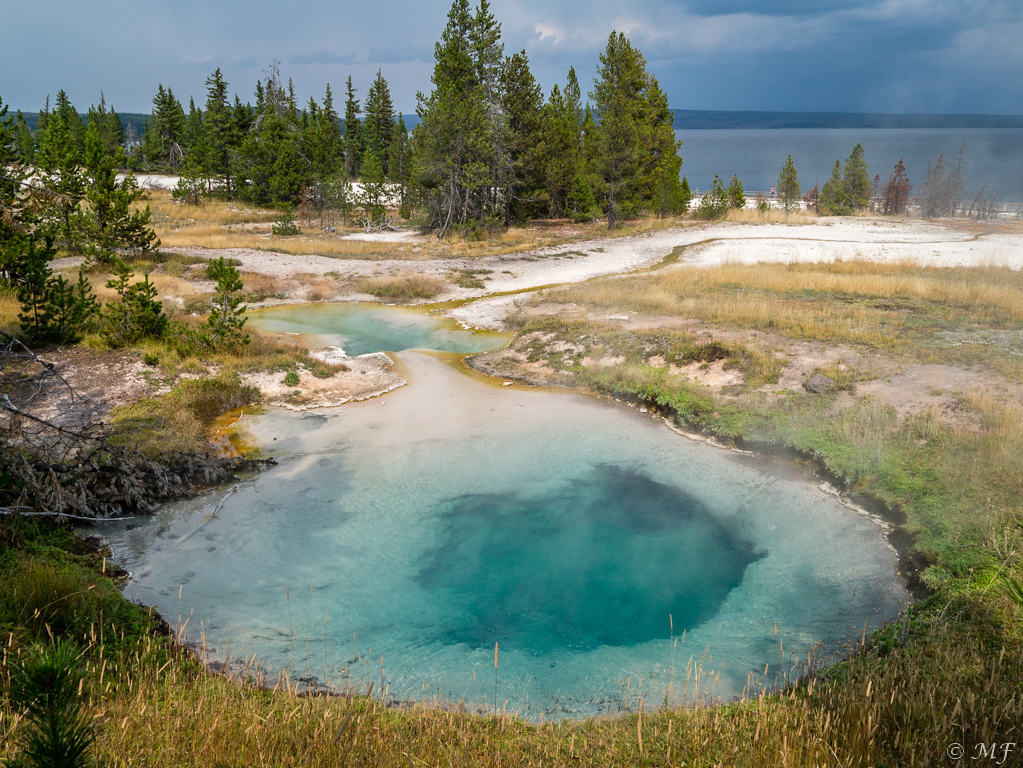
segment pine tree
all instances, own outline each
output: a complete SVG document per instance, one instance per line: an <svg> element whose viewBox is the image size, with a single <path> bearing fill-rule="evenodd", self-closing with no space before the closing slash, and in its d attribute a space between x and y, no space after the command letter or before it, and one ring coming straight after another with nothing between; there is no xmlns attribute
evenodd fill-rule
<svg viewBox="0 0 1023 768"><path fill-rule="evenodd" d="M846 161L843 173L842 182L845 191L846 205L853 210L864 210L871 202L871 184L866 162L864 158L864 148L858 143L854 148Z"/></svg>
<svg viewBox="0 0 1023 768"><path fill-rule="evenodd" d="M843 183L841 172L841 161L836 161L831 176L819 193L817 204L818 210L827 215L849 215L851 211L847 201L848 199L846 189Z"/></svg>
<svg viewBox="0 0 1023 768"><path fill-rule="evenodd" d="M221 258L208 262L205 271L206 277L216 281L213 301L207 323L209 341L214 348L238 343L247 344L251 339L242 330L246 322L244 315L246 308L242 303L241 291L244 287L238 270L228 259Z"/></svg>
<svg viewBox="0 0 1023 768"><path fill-rule="evenodd" d="M280 76L275 63L272 63L262 97L263 108L239 148L238 195L257 203L291 206L298 203L310 169L308 163L300 158L297 150L300 136L297 125L290 119L293 112L291 98L280 85Z"/></svg>
<svg viewBox="0 0 1023 768"><path fill-rule="evenodd" d="M32 339L43 338L47 329L45 306L48 295L48 284L51 274L49 263L56 255L51 237L46 237L41 244L35 237L29 237L22 264L20 278L17 288L17 297L22 310L18 317L23 332Z"/></svg>
<svg viewBox="0 0 1023 768"><path fill-rule="evenodd" d="M85 181L79 169L82 157L69 116L79 119L61 91L57 99L66 106L49 114L41 132L39 151L36 157L37 165L45 180L45 185L54 195L46 204L42 213L48 233L64 247L70 250L76 250L73 218L85 191Z"/></svg>
<svg viewBox="0 0 1023 768"><path fill-rule="evenodd" d="M7 764L12 766L59 766L63 768L82 768L93 765L91 748L96 738L92 717L85 707L86 698L80 695L80 687L84 678L80 651L73 641L56 638L53 643L38 650L32 650L11 664L9 694L11 707L21 714L24 723L18 732L19 758Z"/></svg>
<svg viewBox="0 0 1023 768"><path fill-rule="evenodd" d="M365 117L366 139L363 151L373 151L380 160L385 176L388 172L388 158L394 130L395 115L387 81L382 77L382 72L378 69L377 75L369 89L365 103Z"/></svg>
<svg viewBox="0 0 1023 768"><path fill-rule="evenodd" d="M587 200L580 199L579 194L588 189L590 198L593 192L582 164L581 150L582 134L582 115L578 85L574 70L570 68L568 81L564 93L555 83L543 111L543 140L542 144L544 189L548 204L547 214L553 218L568 213L587 216L592 212L585 208L579 209L578 204L586 205Z"/></svg>
<svg viewBox="0 0 1023 768"><path fill-rule="evenodd" d="M80 115L70 101L65 91L60 90L57 95L53 115L62 121L72 137L75 159L80 160L84 152L84 143L85 125Z"/></svg>
<svg viewBox="0 0 1023 768"><path fill-rule="evenodd" d="M678 154L679 144L673 130L673 115L655 77L647 73L645 60L622 33L613 32L601 57L592 95L595 104L597 141L594 170L602 177L610 226L622 215L630 216L659 194L661 207L682 197L678 180L681 164Z"/></svg>
<svg viewBox="0 0 1023 768"><path fill-rule="evenodd" d="M191 152L193 147L201 141L203 133L203 113L196 107L194 98L190 98L189 109L186 119L185 128L183 139L183 146L186 155Z"/></svg>
<svg viewBox="0 0 1023 768"><path fill-rule="evenodd" d="M16 149L16 160L24 166L31 166L35 161L36 147L34 138L22 113L18 111L14 119L14 128L13 137L9 141ZM10 161L6 161L2 164L5 168Z"/></svg>
<svg viewBox="0 0 1023 768"><path fill-rule="evenodd" d="M485 149L481 144L479 162L486 163L486 178L480 191L486 213L497 216L505 205L499 198L500 192L509 188L513 171L513 160L510 154L511 130L504 103L502 71L506 62L501 34L501 25L490 10L489 0L479 0L469 35L472 56L484 114Z"/></svg>
<svg viewBox="0 0 1023 768"><path fill-rule="evenodd" d="M734 174L726 191L729 208L738 209L743 209L746 204L746 198L741 180Z"/></svg>
<svg viewBox="0 0 1023 768"><path fill-rule="evenodd" d="M432 79L434 90L428 97L418 93L418 112L422 121L417 130L417 181L425 197L430 224L443 234L454 226L483 221L494 207L490 193L493 188L493 138L488 119L488 110L473 53L480 48L473 40L475 22L466 0L455 0L449 12L447 25L435 49L435 63Z"/></svg>
<svg viewBox="0 0 1023 768"><path fill-rule="evenodd" d="M142 210L132 210L132 205L147 194L139 188L133 175L129 173L119 182L116 171L121 159L121 148L113 155L107 154L98 124L90 124L86 134L85 168L87 181L86 196L88 208L77 212L76 218L79 226L82 245L86 252L98 261L109 262L114 258L114 251L119 248L128 249L140 254L151 252L159 246L159 241L150 226L151 211L148 205Z"/></svg>
<svg viewBox="0 0 1023 768"><path fill-rule="evenodd" d="M665 93L660 89L656 77L650 74L646 92L649 118L647 131L645 171L640 196L652 203L655 211L662 216L682 213L683 195L680 180L682 161L678 153L682 142L676 138L673 124L674 116Z"/></svg>
<svg viewBox="0 0 1023 768"><path fill-rule="evenodd" d="M18 282L24 267L24 253L28 246L28 235L35 218L30 207L25 205L22 192L30 172L28 164L23 164L22 152L14 139L20 129L8 114L8 108L0 98L0 168L3 172L0 176L0 277L9 286Z"/></svg>
<svg viewBox="0 0 1023 768"><path fill-rule="evenodd" d="M117 292L118 301L106 304L103 315L106 325L102 333L113 347L123 346L147 337L161 338L167 327L167 319L162 310L162 303L157 299L158 291L145 274L144 280L131 283L134 273L124 262L118 259L114 262L112 278L106 283L106 287Z"/></svg>
<svg viewBox="0 0 1023 768"><path fill-rule="evenodd" d="M171 89L165 89L159 83L157 93L154 97L152 115L147 123L143 139L143 149L146 160L151 166L175 169L183 159L184 153L182 144L185 140L186 124L186 117L181 104L173 94Z"/></svg>
<svg viewBox="0 0 1023 768"><path fill-rule="evenodd" d="M621 217L632 214L635 206L639 172L642 166L642 124L646 106L643 94L646 83L643 61L623 33L613 32L609 37L605 51L601 55L592 95L595 103L598 144L597 170L604 184L608 227L613 228Z"/></svg>
<svg viewBox="0 0 1023 768"><path fill-rule="evenodd" d="M99 310L98 304L83 270L79 269L77 284L73 284L62 276L54 276L48 264L56 254L48 237L41 246L35 238L30 238L24 255L22 276L17 289L17 297L21 305L20 321L22 332L33 341L68 343L79 339Z"/></svg>
<svg viewBox="0 0 1023 768"><path fill-rule="evenodd" d="M367 218L370 222L376 221L382 218L385 212L385 201L387 194L383 168L378 152L373 149L368 140L367 145L361 165L362 173L360 179L362 186L362 191L358 200L358 206L365 211ZM367 124L367 137L372 140L376 127L372 124Z"/></svg>
<svg viewBox="0 0 1023 768"><path fill-rule="evenodd" d="M327 179L334 175L343 163L344 149L339 117L334 107L331 88L328 82L321 109L317 110L311 129L313 134L312 159L314 175L322 179Z"/></svg>
<svg viewBox="0 0 1023 768"><path fill-rule="evenodd" d="M782 203L784 209L788 211L798 206L802 194L798 179L798 175L791 155L789 154L781 171L777 184L777 190L778 196Z"/></svg>
<svg viewBox="0 0 1023 768"><path fill-rule="evenodd" d="M207 98L203 120L202 170L204 175L222 183L222 191L229 198L233 197L234 191L232 180L232 151L238 147L241 134L238 123L238 113L241 101L236 99L236 107L233 111L228 101L228 85L218 67L205 81L207 88Z"/></svg>
<svg viewBox="0 0 1023 768"><path fill-rule="evenodd" d="M906 167L901 157L892 170L882 193L883 201L883 213L891 215L898 215L906 212L912 187L906 172Z"/></svg>
<svg viewBox="0 0 1023 768"><path fill-rule="evenodd" d="M351 76L348 76L346 85L345 124L344 143L345 165L347 173L350 178L356 178L359 174L359 164L361 160L364 148L362 133L362 125L358 116L361 112L359 102L355 97L357 90L353 85Z"/></svg>
<svg viewBox="0 0 1023 768"><path fill-rule="evenodd" d="M725 215L729 206L729 196L719 176L716 174L710 190L702 196L699 204L693 214L695 218L708 220L720 218Z"/></svg>
<svg viewBox="0 0 1023 768"><path fill-rule="evenodd" d="M392 140L388 162L389 181L396 183L400 216L406 219L410 218L411 214L409 195L409 184L411 177L411 158L409 134L402 113L399 114Z"/></svg>
<svg viewBox="0 0 1023 768"><path fill-rule="evenodd" d="M502 109L506 117L507 138L505 142L510 167L502 194L506 224L540 215L547 206L544 191L544 163L543 144L545 136L543 120L544 101L542 91L531 73L524 50L506 59L502 73Z"/></svg>
<svg viewBox="0 0 1023 768"><path fill-rule="evenodd" d="M110 155L115 155L122 147L124 139L124 128L119 117L112 108L108 109L102 91L99 106L90 106L87 125L96 124L99 129L105 152Z"/></svg>
<svg viewBox="0 0 1023 768"><path fill-rule="evenodd" d="M79 341L100 311L98 302L92 291L91 285L85 276L84 270L79 268L77 283L72 283L61 276L52 277L47 287L47 299L45 307L46 334L47 339L61 343L71 343Z"/></svg>

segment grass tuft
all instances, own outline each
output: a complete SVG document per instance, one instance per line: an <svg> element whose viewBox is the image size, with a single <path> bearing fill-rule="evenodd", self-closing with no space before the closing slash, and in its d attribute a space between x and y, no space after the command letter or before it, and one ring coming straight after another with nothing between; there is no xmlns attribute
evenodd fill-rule
<svg viewBox="0 0 1023 768"><path fill-rule="evenodd" d="M398 302L409 302L421 299L431 299L437 296L445 287L446 283L439 278L427 275L415 274L410 273L396 276L369 278L359 282L357 287L364 292L382 299Z"/></svg>

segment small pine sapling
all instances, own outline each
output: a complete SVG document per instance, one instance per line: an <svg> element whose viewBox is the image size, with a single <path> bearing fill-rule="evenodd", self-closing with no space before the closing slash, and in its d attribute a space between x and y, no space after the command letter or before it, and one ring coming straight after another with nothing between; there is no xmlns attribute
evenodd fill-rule
<svg viewBox="0 0 1023 768"><path fill-rule="evenodd" d="M734 174L727 189L728 207L741 210L745 208L746 202L742 181Z"/></svg>
<svg viewBox="0 0 1023 768"><path fill-rule="evenodd" d="M4 763L12 768L41 768L55 766L63 768L82 768L93 764L90 753L95 737L91 718L84 705L85 701L78 691L83 675L78 651L72 642L56 640L53 644L29 653L26 658L11 665L9 693L11 706L21 713L26 725L19 729L19 757Z"/></svg>
<svg viewBox="0 0 1023 768"><path fill-rule="evenodd" d="M227 258L219 258L208 263L205 269L206 277L216 280L215 295L207 324L210 343L214 348L224 345L249 343L250 337L242 331L247 320L244 316L247 307L242 304L242 291L244 286L237 268Z"/></svg>
<svg viewBox="0 0 1023 768"><path fill-rule="evenodd" d="M106 283L106 287L115 291L119 300L106 305L104 313L106 327L103 331L104 336L112 346L123 346L147 337L159 338L164 335L167 328L167 318L162 311L162 303L157 299L158 291L145 274L143 281L131 283L134 274L124 262L119 259L115 261L113 272L114 277Z"/></svg>

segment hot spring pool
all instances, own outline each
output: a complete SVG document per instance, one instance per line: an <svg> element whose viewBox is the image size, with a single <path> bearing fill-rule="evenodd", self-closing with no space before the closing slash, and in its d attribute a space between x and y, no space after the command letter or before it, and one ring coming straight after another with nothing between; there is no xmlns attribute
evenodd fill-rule
<svg viewBox="0 0 1023 768"><path fill-rule="evenodd" d="M248 421L247 432L282 463L232 492L168 506L152 517L110 532L115 557L134 575L127 595L156 607L170 622L189 620L184 633L222 656L256 656L272 669L364 690L372 682L392 698L465 700L470 706L491 707L495 696L494 645L501 647L495 687L498 705L531 718L578 717L664 701L706 691L717 698L739 695L752 677L763 683L819 642L831 649L901 609L909 597L894 571L896 558L876 526L823 493L799 470L689 441L627 406L568 393L493 386L433 355L401 353L411 384L378 399L305 414L271 411ZM195 530L220 499L225 499L215 518Z"/></svg>
<svg viewBox="0 0 1023 768"><path fill-rule="evenodd" d="M349 356L381 351L398 352L410 349L421 349L468 354L483 352L503 347L511 336L506 333L466 330L453 321L413 307L389 306L357 302L287 305L253 311L249 320L255 328L269 332L298 334L307 337L312 343L342 347Z"/></svg>

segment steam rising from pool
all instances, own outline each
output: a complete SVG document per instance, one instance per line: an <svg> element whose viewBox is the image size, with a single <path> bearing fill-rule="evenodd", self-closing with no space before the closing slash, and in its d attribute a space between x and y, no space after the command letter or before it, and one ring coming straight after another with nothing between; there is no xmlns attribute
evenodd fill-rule
<svg viewBox="0 0 1023 768"><path fill-rule="evenodd" d="M416 699L442 697L488 708L494 701L494 643L500 643L497 703L528 717L579 716L612 711L644 699L648 708L685 691L688 665L702 667L700 686L723 698L741 693L751 674L770 681L780 661L791 662L820 641L832 647L898 611L908 597L894 574L895 557L877 527L820 492L798 471L688 441L625 406L567 393L496 387L429 355L403 353L411 385L372 401L304 415L273 411L246 421L252 437L273 450L282 463L227 496L216 518L200 525L224 492L162 509L154 518L111 534L115 554L134 574L129 596L156 606L170 622L188 619L187 636L225 655L256 654L268 666L344 686L384 685L390 697Z"/></svg>

